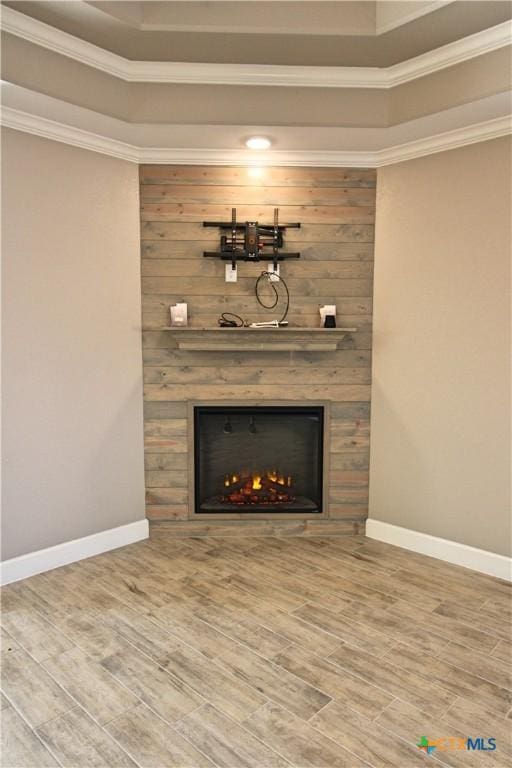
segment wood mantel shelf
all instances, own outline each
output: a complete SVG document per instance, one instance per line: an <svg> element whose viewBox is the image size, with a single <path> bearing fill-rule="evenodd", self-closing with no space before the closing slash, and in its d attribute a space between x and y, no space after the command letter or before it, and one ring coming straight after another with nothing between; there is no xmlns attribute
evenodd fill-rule
<svg viewBox="0 0 512 768"><path fill-rule="evenodd" d="M310 352L331 352L336 350L339 344L347 334L356 332L357 328L336 328L332 329L291 327L281 328L192 328L166 327L161 329L175 335L177 348L184 351L216 351L285 352L289 351Z"/></svg>

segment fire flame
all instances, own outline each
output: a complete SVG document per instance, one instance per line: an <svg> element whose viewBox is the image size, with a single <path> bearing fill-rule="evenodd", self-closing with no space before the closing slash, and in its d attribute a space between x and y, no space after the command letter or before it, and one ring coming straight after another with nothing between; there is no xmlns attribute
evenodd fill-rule
<svg viewBox="0 0 512 768"><path fill-rule="evenodd" d="M262 479L260 475L254 475L252 478L252 489L255 490L261 490L262 488L261 479Z"/></svg>

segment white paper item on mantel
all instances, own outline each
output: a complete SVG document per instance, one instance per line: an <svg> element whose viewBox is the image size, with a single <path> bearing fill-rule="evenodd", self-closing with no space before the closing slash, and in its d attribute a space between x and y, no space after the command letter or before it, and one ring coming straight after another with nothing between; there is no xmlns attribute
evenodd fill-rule
<svg viewBox="0 0 512 768"><path fill-rule="evenodd" d="M336 316L336 305L325 305L319 308L321 320L321 326L323 327L325 324L325 319L327 315L331 315Z"/></svg>
<svg viewBox="0 0 512 768"><path fill-rule="evenodd" d="M171 326L176 327L183 327L187 326L188 322L187 305L186 303L176 303L178 304L170 306Z"/></svg>

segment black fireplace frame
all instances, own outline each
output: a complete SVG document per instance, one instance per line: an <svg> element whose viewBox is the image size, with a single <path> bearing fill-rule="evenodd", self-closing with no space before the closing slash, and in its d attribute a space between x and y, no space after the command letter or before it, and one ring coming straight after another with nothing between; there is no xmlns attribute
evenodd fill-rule
<svg viewBox="0 0 512 768"><path fill-rule="evenodd" d="M327 517L327 503L326 494L328 469L327 464L326 437L329 421L329 402L303 402L298 403L287 401L264 403L249 403L240 404L229 401L225 403L213 403L189 402L189 423L191 427L193 446L191 453L190 484L193 498L191 500L191 516L195 518L209 519L217 517L226 519L243 518L275 519L279 517L290 519L315 519ZM321 448L317 466L318 511L300 512L292 510L278 509L261 512L235 510L218 512L206 512L199 508L199 485L200 445L197 439L199 419L202 413L219 414L250 414L256 411L261 413L312 414L319 417L319 442Z"/></svg>

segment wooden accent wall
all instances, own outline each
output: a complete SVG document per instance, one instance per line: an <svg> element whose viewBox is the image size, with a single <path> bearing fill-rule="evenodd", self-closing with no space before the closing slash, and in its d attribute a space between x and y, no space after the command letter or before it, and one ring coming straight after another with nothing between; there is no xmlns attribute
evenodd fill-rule
<svg viewBox="0 0 512 768"><path fill-rule="evenodd" d="M187 400L251 400L331 400L329 495L329 518L344 521L363 521L367 517L372 318L372 291L376 172L368 169L282 168L265 169L258 179L245 168L159 165L140 167L142 259L144 388L147 513L150 520L186 520L193 514L188 505ZM216 250L219 242L219 231L202 227L203 220L230 220L232 206L236 206L239 220L273 221L273 207L279 206L281 222L301 221L302 228L285 232L287 249L302 252L301 260L285 262L281 269L291 291L290 324L311 327L319 326L318 305L336 303L338 310L338 325L358 327L358 331L345 339L335 353L269 353L265 354L177 351L170 334L158 329L169 325L169 306L179 301L188 302L190 326L215 328L221 311L232 311L250 320L273 319L276 315L259 308L254 297L254 281L266 264L240 264L237 284L226 284L223 261L203 258L203 250Z"/></svg>

